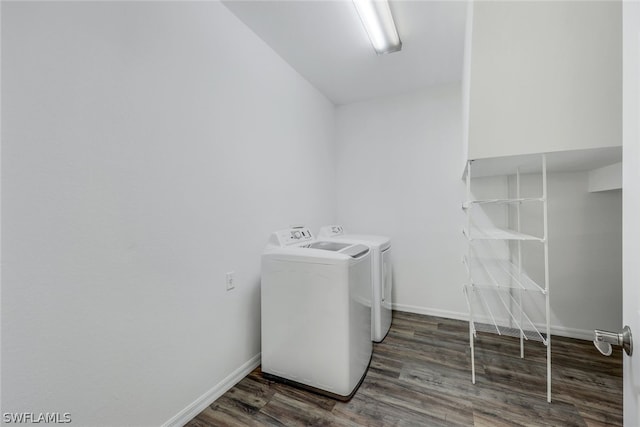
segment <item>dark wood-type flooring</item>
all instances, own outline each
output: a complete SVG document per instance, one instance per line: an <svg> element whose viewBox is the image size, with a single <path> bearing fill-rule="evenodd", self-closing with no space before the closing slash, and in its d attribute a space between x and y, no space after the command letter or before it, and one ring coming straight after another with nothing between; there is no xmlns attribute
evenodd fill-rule
<svg viewBox="0 0 640 427"><path fill-rule="evenodd" d="M622 425L622 353L617 348L611 357L601 356L591 342L552 336L552 404L546 402L546 347L537 342L526 342L524 359L519 358L519 339L480 333L476 342L476 385L471 384L469 339L467 322L395 311L390 333L381 344L374 344L373 356L366 378L353 398L346 403L263 379L259 367L187 424L191 427L214 426L453 426L587 426Z"/></svg>

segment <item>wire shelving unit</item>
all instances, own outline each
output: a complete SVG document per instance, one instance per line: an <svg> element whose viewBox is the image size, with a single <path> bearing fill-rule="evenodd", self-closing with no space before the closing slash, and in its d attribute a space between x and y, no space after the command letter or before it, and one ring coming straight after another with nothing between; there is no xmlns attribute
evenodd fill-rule
<svg viewBox="0 0 640 427"><path fill-rule="evenodd" d="M524 345L528 340L542 343L546 348L547 380L547 401L551 403L551 349L548 250L547 198L547 172L546 157L543 153L540 157L541 166L540 170L542 185L541 197L521 197L521 176L519 167L515 171L515 198L474 199L471 192L473 160L468 162L465 175L466 187L466 200L462 206L466 214L466 225L463 232L468 241L467 254L462 258L467 271L468 280L463 289L466 297L469 311L469 338L471 351L472 383L476 383L475 366L475 349L474 342L479 331L520 338L520 357L524 358ZM489 205L503 205L515 215L515 229L509 229L477 226L473 221L473 211ZM531 278L523 268L522 242L537 242L542 245L544 261L544 281L541 285ZM542 237L521 232L521 206L525 203L538 203L542 205ZM491 240L511 242L514 248L509 255L509 259L502 259L493 252L475 248L474 242ZM537 316L542 311L543 321L537 321L531 313L535 309Z"/></svg>

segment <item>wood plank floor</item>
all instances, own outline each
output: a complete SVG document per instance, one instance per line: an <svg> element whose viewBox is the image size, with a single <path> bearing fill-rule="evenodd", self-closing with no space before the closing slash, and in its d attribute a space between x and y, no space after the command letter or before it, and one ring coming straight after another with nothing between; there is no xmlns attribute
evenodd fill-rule
<svg viewBox="0 0 640 427"><path fill-rule="evenodd" d="M616 349L611 357L601 356L591 342L552 336L552 403L546 403L546 348L540 343L534 342L525 344L525 359L519 358L519 339L481 334L476 341L476 385L471 384L468 322L399 312L394 312L393 325L383 343L375 344L371 364L365 379L355 396L348 402L341 402L264 379L259 369L255 370L187 424L191 427L226 426L508 426L622 426L622 352Z"/></svg>

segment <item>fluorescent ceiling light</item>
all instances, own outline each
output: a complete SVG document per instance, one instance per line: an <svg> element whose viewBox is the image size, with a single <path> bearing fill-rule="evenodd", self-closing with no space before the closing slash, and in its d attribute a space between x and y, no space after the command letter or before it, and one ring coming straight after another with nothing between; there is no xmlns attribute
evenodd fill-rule
<svg viewBox="0 0 640 427"><path fill-rule="evenodd" d="M401 50L402 44L396 29L388 2L387 0L352 0L374 48L378 55L382 54L389 53Z"/></svg>

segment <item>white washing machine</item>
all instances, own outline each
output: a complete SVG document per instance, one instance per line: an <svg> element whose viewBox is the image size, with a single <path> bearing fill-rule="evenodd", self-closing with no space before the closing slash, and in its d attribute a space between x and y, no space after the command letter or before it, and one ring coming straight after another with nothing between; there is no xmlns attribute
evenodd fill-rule
<svg viewBox="0 0 640 427"><path fill-rule="evenodd" d="M371 251L366 245L326 241L316 241L308 228L296 228L273 232L262 256L261 290L262 350L262 372L265 377L316 391L341 400L347 400L352 397L365 375L371 359L372 350L371 335L371 305L369 288L371 277Z"/></svg>
<svg viewBox="0 0 640 427"><path fill-rule="evenodd" d="M389 331L392 321L392 267L390 238L382 236L349 234L345 234L342 226L338 225L323 226L319 231L318 239L358 244L363 244L369 246L372 252L372 273L371 277L372 303L371 321L372 325L372 334L371 339L376 342L381 342Z"/></svg>

